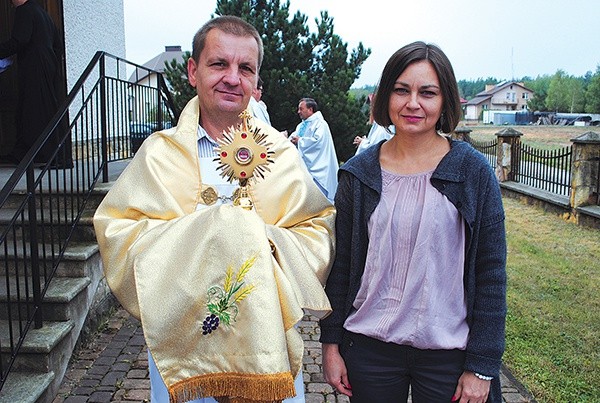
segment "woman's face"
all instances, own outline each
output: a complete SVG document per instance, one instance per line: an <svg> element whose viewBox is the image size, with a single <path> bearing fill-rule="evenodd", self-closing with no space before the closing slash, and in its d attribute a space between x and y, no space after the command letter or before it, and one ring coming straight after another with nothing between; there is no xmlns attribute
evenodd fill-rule
<svg viewBox="0 0 600 403"><path fill-rule="evenodd" d="M396 80L394 87L389 99L388 110L390 118L396 129L396 134L410 134L435 133L435 126L440 117L443 107L443 98L438 77L430 61L422 60L409 65Z"/></svg>

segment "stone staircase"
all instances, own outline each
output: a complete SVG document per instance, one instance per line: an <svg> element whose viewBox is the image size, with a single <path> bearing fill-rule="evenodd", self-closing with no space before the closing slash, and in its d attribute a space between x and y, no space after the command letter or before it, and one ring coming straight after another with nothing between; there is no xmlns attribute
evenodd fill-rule
<svg viewBox="0 0 600 403"><path fill-rule="evenodd" d="M97 327L102 318L115 303L104 279L98 246L95 239L92 222L93 213L108 190L109 185L99 184L87 202L83 215L53 279L43 300L43 327L39 329L30 329L3 388L0 392L0 402L47 403L52 402L59 388L71 357L78 344ZM13 326L13 334L19 334L14 329L20 325L16 320L19 316L23 317L27 312L7 312L7 288L14 290L19 286L23 289L25 281L14 276L16 270L22 271L24 258L22 253L13 253L0 250L0 262L8 262L8 279L5 273L0 273L0 329L1 363L5 369L10 357L9 326ZM22 201L23 195L18 192L12 195L8 205L0 211L0 232L6 227L8 218L14 212L13 208ZM53 246L48 238L40 249L50 250ZM52 239L51 230L39 231ZM27 311L24 303L21 311Z"/></svg>

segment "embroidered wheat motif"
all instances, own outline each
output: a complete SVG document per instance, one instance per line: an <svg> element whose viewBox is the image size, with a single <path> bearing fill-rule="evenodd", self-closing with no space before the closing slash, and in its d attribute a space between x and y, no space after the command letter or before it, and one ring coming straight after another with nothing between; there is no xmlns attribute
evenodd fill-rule
<svg viewBox="0 0 600 403"><path fill-rule="evenodd" d="M209 312L208 316L204 319L202 327L203 335L209 335L218 328L221 323L228 325L235 321L239 311L237 304L247 298L255 288L253 284L246 285L244 279L247 274L257 259L257 255L253 254L243 263L235 276L232 265L228 267L226 273L223 287L219 286L213 286L208 289L207 294L208 299L207 306Z"/></svg>

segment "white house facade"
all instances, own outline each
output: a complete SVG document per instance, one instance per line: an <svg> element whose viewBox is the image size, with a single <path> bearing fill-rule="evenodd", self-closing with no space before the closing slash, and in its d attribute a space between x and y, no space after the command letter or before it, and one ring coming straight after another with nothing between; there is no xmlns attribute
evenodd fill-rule
<svg viewBox="0 0 600 403"><path fill-rule="evenodd" d="M497 84L498 85L486 85L486 89L467 102L465 110L465 120L478 120L482 118L482 113L489 110L500 111L523 111L528 109L527 104L529 100L533 96L534 92L526 87L520 82L511 81Z"/></svg>

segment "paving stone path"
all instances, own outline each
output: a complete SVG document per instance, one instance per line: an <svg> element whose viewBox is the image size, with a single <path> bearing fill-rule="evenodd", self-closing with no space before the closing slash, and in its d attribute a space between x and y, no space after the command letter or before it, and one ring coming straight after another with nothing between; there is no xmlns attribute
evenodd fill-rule
<svg viewBox="0 0 600 403"><path fill-rule="evenodd" d="M150 402L150 383L148 375L148 365L146 347L141 326L139 322L122 309L118 309L99 333L94 336L92 341L78 351L72 359L58 394L52 403ZM321 368L321 347L318 341L319 329L314 317L306 316L298 326L305 342L305 350L303 370L305 385L306 403L345 403L350 401L346 396L336 394L324 380ZM510 374L503 370L501 377L504 402L511 403L534 402Z"/></svg>

